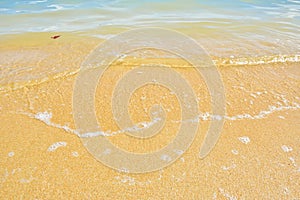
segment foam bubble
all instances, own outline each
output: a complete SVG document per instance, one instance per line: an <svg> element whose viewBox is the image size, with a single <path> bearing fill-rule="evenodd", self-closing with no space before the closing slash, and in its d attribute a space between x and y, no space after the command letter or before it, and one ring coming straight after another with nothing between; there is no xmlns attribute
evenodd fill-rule
<svg viewBox="0 0 300 200"><path fill-rule="evenodd" d="M174 151L177 155L181 155L185 152L183 150L175 149Z"/></svg>
<svg viewBox="0 0 300 200"><path fill-rule="evenodd" d="M228 193L225 189L221 188L219 188L220 193L225 197L230 200L237 200L238 198Z"/></svg>
<svg viewBox="0 0 300 200"><path fill-rule="evenodd" d="M168 155L164 154L165 155L161 155L160 159L161 157L161 160L168 162L169 162L173 159Z"/></svg>
<svg viewBox="0 0 300 200"><path fill-rule="evenodd" d="M77 157L79 156L78 152L74 151L73 153L72 151L72 156Z"/></svg>
<svg viewBox="0 0 300 200"><path fill-rule="evenodd" d="M48 113L47 111L43 112L40 112L35 115L35 118L39 120L49 124L52 117L52 113Z"/></svg>
<svg viewBox="0 0 300 200"><path fill-rule="evenodd" d="M242 143L246 144L250 143L250 138L247 136L243 136L238 138Z"/></svg>
<svg viewBox="0 0 300 200"><path fill-rule="evenodd" d="M67 142L59 141L61 142L57 142L51 145L48 149L49 152L53 152L60 147L65 147L67 144Z"/></svg>
<svg viewBox="0 0 300 200"><path fill-rule="evenodd" d="M36 1L31 1L27 3L29 4L35 4L47 2L47 0L38 0Z"/></svg>
<svg viewBox="0 0 300 200"><path fill-rule="evenodd" d="M12 157L16 154L13 152L9 152L8 155L10 157Z"/></svg>
<svg viewBox="0 0 300 200"><path fill-rule="evenodd" d="M233 149L232 151L231 149L232 154L237 155L238 155L239 151L238 153L238 150Z"/></svg>
<svg viewBox="0 0 300 200"><path fill-rule="evenodd" d="M225 171L229 171L228 170L236 168L236 164L233 163L232 165L228 166L224 166L220 167Z"/></svg>
<svg viewBox="0 0 300 200"><path fill-rule="evenodd" d="M53 4L46 7L50 8L54 8L56 10L60 10L64 8L64 7L60 5Z"/></svg>
<svg viewBox="0 0 300 200"><path fill-rule="evenodd" d="M287 145L282 145L281 147L284 152L291 152L293 150L292 147L286 146Z"/></svg>

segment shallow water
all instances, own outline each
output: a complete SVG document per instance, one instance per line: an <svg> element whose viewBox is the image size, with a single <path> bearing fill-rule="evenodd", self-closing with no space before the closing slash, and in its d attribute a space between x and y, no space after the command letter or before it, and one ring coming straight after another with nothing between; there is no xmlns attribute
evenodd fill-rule
<svg viewBox="0 0 300 200"><path fill-rule="evenodd" d="M54 0L22 1L13 1L5 0L0 2L0 51L0 85L14 84L18 88L17 83L43 79L49 77L59 77L76 73L85 56L102 41L108 39L121 32L142 27L160 27L178 31L184 33L197 41L209 54L218 66L250 66L260 64L299 62L300 52L300 0L287 0L259 1L255 0L205 1L181 1L171 2L166 0L162 1L130 1L126 0L85 2L81 0L72 1L66 0L62 1ZM172 57L172 55L145 52L138 52L137 57ZM55 34L63 35L56 42L49 37ZM66 61L72 59L72 63Z"/></svg>
<svg viewBox="0 0 300 200"><path fill-rule="evenodd" d="M300 30L300 0L274 0L260 1L256 0L204 1L181 1L171 2L167 0L159 1L150 1L146 0L140 1L117 0L113 1L99 1L87 2L80 0L72 1L68 0L60 1L56 0L20 1L13 1L5 0L0 2L0 34L11 34L29 32L74 32L106 39L122 31L139 27L160 27L178 30L189 35L197 40L211 52L219 56L230 56L238 53L244 56L261 56L279 54L299 54L300 44L299 40Z"/></svg>

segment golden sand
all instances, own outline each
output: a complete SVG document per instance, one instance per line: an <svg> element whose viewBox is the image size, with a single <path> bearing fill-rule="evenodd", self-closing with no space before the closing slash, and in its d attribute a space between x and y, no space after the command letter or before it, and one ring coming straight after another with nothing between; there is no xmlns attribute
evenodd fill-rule
<svg viewBox="0 0 300 200"><path fill-rule="evenodd" d="M72 98L74 84L80 64L100 40L65 34L57 40L50 40L50 34L44 34L15 36L2 39L0 48L1 60L1 71L11 63L16 69L21 66L39 66L29 71L20 73L16 76L1 79L0 117L1 148L0 173L0 195L2 199L182 199L299 199L300 173L300 142L299 105L300 101L299 80L299 62L272 63L251 65L225 66L218 65L218 69L223 79L226 95L226 113L227 119L217 144L210 154L204 159L199 159L199 151L209 125L209 120L200 120L197 136L189 149L173 164L159 171L142 174L133 174L116 171L107 167L93 157L82 144L80 138L70 130L75 130L72 109ZM137 90L130 100L129 111L134 122L146 121L150 119L146 110L156 103L161 103L167 111L167 122L161 133L147 140L134 139L123 134L119 134L109 139L118 147L134 152L146 152L158 150L167 144L175 135L179 125L173 121L180 120L180 108L176 98L168 89L158 85L148 85ZM106 71L97 88L96 99L96 109L98 120L104 130L118 131L118 127L114 121L111 109L111 98L113 89L117 82L125 73L141 63L162 63L170 66L188 80L199 100L199 109L202 113L210 112L210 97L204 81L185 61L173 59L134 59L130 57L121 61L117 61ZM36 114L45 112L53 115L50 122L37 119ZM37 58L27 59L15 59L23 53L32 52L38 54ZM71 128L69 131L59 127L64 126ZM39 74L49 68L46 74Z"/></svg>

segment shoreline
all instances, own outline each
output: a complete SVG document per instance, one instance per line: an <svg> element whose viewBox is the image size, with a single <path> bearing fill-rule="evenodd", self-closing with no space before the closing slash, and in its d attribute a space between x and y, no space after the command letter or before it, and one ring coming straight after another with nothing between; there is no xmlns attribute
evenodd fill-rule
<svg viewBox="0 0 300 200"><path fill-rule="evenodd" d="M82 36L81 34L68 32L60 33L44 33L31 33L8 35L1 37L0 54L3 58L0 64L1 73L0 90L1 93L12 90L53 80L59 78L76 75L80 69L80 65L89 53L105 40L89 36ZM249 57L241 56L238 51L235 55L222 57L224 56L209 55L217 68L244 67L268 66L274 64L275 66L281 64L286 65L296 63L300 63L300 54L279 54L259 56L255 55ZM180 68L191 67L184 60L173 55L161 51L157 52L145 52L145 57L141 54L127 56L126 59L120 58L110 66L122 64L123 67L129 67L134 63L138 63L140 59L147 63L156 62L160 60L166 60L162 62L168 64L174 68ZM57 39L50 39L54 35L62 35ZM74 59L70 63L64 62L64 58L66 60ZM30 72L34 77L27 76ZM149 57L147 53L151 55Z"/></svg>

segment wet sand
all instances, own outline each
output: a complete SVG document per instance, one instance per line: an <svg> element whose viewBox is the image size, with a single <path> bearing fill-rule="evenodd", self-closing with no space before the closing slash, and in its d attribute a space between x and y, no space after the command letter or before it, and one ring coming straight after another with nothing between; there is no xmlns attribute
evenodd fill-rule
<svg viewBox="0 0 300 200"><path fill-rule="evenodd" d="M300 173L300 119L299 62L278 62L261 64L217 66L222 77L226 93L226 120L220 137L217 144L210 154L204 159L199 159L199 151L211 119L200 118L197 136L189 149L173 164L159 171L142 174L133 174L116 171L105 166L95 159L83 145L79 137L71 131L75 129L72 110L72 98L74 83L81 63L89 52L98 45L99 40L71 35L64 35L56 40L50 40L51 35L45 33L35 37L23 35L18 38L6 38L1 45L1 71L10 64L17 68L23 66L38 66L38 67L15 73L11 70L12 76L1 77L0 120L1 145L0 158L0 197L7 199L125 199L299 199ZM115 62L105 73L98 86L96 96L96 109L98 120L104 130L118 130L111 111L111 97L115 84L126 72L143 63L165 63L181 74L189 82L198 98L201 113L210 112L210 97L204 81L185 61L173 59L142 59L129 57ZM167 111L167 119L166 126L161 133L147 141L134 139L123 134L114 135L110 140L119 147L134 152L147 152L157 150L164 146L175 136L179 123L173 123L180 120L180 108L175 96L166 88L156 85L149 85L138 90L130 100L129 111L134 122L149 121L147 109L156 103L161 103ZM29 59L30 55L37 55Z"/></svg>

